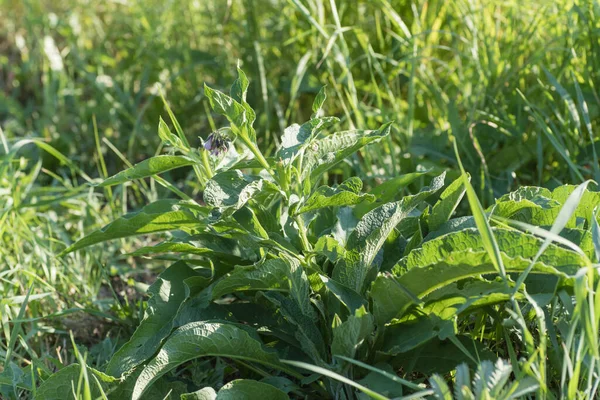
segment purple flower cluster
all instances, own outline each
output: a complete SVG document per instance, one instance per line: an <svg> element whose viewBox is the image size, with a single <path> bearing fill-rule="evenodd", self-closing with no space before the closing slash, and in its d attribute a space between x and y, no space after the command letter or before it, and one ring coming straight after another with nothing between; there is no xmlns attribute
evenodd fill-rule
<svg viewBox="0 0 600 400"><path fill-rule="evenodd" d="M221 154L225 153L228 149L229 141L227 137L218 131L210 134L205 142L203 146L205 150L209 151L211 155L215 156L219 156Z"/></svg>

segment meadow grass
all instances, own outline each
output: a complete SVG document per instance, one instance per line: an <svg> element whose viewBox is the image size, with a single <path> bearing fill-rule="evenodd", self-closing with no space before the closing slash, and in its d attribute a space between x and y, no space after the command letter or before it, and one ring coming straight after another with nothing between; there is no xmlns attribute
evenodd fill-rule
<svg viewBox="0 0 600 400"><path fill-rule="evenodd" d="M259 116L255 124L258 145L267 157L275 154L285 127L310 118L312 100L324 84L330 96L323 111L340 118L337 129L369 129L393 120L392 133L379 144L352 156L329 177L332 182L358 175L369 188L397 175L426 170L459 172L458 154L474 188L468 202L474 210L484 209L506 193L528 184L550 188L600 179L596 133L600 111L597 1L396 1L388 0L345 2L324 0L115 1L98 3L0 0L0 261L0 309L3 333L0 348L2 371L33 364L45 378L60 367L83 359L74 349L67 331L74 330L74 342L88 348L87 364L101 369L119 345L128 338L143 315L144 303L137 302L168 260L133 257L127 254L157 238L122 239L57 257L65 247L128 211L137 210L148 202L182 193L200 199L202 188L193 171L169 173L164 181L152 179L101 190L90 185L165 149L156 133L160 116L170 122L160 95L162 91L193 148L226 120L211 113L202 83L224 90L236 77L235 64L242 66L250 81L248 100ZM599 380L597 276L590 272L577 277L573 292L560 292L544 306L512 304L509 318L499 309L479 313L477 321L465 321L459 330L470 337L504 344L497 349L512 365L514 375L525 369L538 378L538 398L594 398ZM404 194L416 193L426 182L426 175L404 188ZM468 214L466 201L456 213ZM443 378L448 382L459 373L453 371Z"/></svg>

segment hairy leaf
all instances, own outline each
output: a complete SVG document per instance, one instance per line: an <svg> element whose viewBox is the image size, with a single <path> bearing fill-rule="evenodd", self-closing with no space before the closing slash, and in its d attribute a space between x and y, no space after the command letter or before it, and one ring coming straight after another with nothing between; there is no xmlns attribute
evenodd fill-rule
<svg viewBox="0 0 600 400"><path fill-rule="evenodd" d="M158 353L143 369L136 382L131 400L139 400L151 384L167 372L186 361L205 356L216 356L230 358L237 358L248 361L260 363L271 367L284 369L275 354L264 349L261 343L255 339L247 332L233 325L213 322L194 322L177 329L167 340Z"/></svg>
<svg viewBox="0 0 600 400"><path fill-rule="evenodd" d="M159 200L144 207L139 211L127 214L110 223L101 229L91 233L70 246L58 255L61 256L82 248L104 241L131 236L194 227L199 227L204 225L198 217L198 213L206 215L207 211L191 201Z"/></svg>
<svg viewBox="0 0 600 400"><path fill-rule="evenodd" d="M434 179L429 187L425 187L417 195L407 196L397 202L385 204L367 213L359 222L354 230L348 238L346 258L336 265L333 275L334 279L360 293L362 292L366 277L371 269L373 261L390 233L410 212L429 196L443 187L445 173Z"/></svg>
<svg viewBox="0 0 600 400"><path fill-rule="evenodd" d="M120 172L113 176L108 178L98 185L98 186L102 187L115 185L134 180L152 176L174 169L195 164L195 161L190 158L185 156L167 155L159 155L145 160L137 164L130 168Z"/></svg>
<svg viewBox="0 0 600 400"><path fill-rule="evenodd" d="M362 181L356 177L352 177L345 181L336 188L332 188L328 186L321 186L309 197L297 213L303 213L326 207L332 207L349 206L358 204L364 201L372 201L376 198L372 195L359 193L362 188Z"/></svg>
<svg viewBox="0 0 600 400"><path fill-rule="evenodd" d="M148 301L144 317L136 330L127 343L120 348L112 357L106 370L108 374L119 377L150 358L160 346L162 340L170 334L174 326L174 320L181 304L189 294L185 283L186 279L200 276L183 261L179 261L172 265L158 276L157 280L149 287L148 293L151 297Z"/></svg>

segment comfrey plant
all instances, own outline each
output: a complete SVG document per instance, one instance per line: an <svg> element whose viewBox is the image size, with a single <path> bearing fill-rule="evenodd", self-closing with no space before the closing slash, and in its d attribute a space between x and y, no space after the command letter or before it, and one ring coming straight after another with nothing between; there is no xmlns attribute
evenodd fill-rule
<svg viewBox="0 0 600 400"><path fill-rule="evenodd" d="M174 149L172 154L153 157L102 182L101 187L148 177L179 167L192 166L203 188L204 204L197 203L163 180L182 200L162 199L121 218L70 246L65 253L106 240L161 231L177 231L169 240L137 250L134 255L177 253L181 258L164 271L148 291L150 296L144 318L133 335L114 355L104 372L84 368L93 379L91 390L115 399L182 394L182 398L239 398L259 391L263 399L310 398L352 399L364 396L380 399L409 395L413 398L431 395L444 398L447 388L436 374L429 390L426 377L433 372L443 374L464 362L462 377L482 359L496 360L499 353L515 362L528 356L529 366L514 372L518 382L508 382L508 373L502 374L501 392L505 399L545 389L535 367L546 358L530 336L531 323L544 318L537 305L559 290L571 287L579 269L590 267L594 251L586 232L592 220L590 204L598 201L596 193L572 186L552 192L530 187L501 198L487 214L479 207L465 172L446 185L446 173L434 177L416 194L402 196L409 183L431 177L430 170L391 178L365 193L361 179L352 176L334 185L325 184L338 176L333 170L368 144L376 143L390 133L390 123L372 131L328 132L339 120L320 116L325 96L324 89L316 96L310 121L287 128L281 138L281 145L274 157L265 157L258 147L253 126L255 113L246 101L248 81L240 69L228 96L205 85L205 93L214 111L228 119L229 126L211 134L199 150L191 147L168 106L175 134L160 120L159 136ZM507 225L507 218L517 218L522 226L547 225L560 213L577 251ZM497 341L485 342L492 332L502 332L507 325L506 335L524 335L525 348L502 353ZM80 375L80 369L64 369L41 385L38 398L51 398L57 386ZM194 359L210 358L210 368L221 376L212 386L194 377L198 374ZM467 189L474 216L450 219ZM531 314L520 314L519 302L527 297L536 305ZM482 341L474 341L460 333L466 329L480 330ZM511 301L518 305L513 312L494 307ZM400 377L397 371L413 378L412 382ZM542 244L546 252L536 254Z"/></svg>

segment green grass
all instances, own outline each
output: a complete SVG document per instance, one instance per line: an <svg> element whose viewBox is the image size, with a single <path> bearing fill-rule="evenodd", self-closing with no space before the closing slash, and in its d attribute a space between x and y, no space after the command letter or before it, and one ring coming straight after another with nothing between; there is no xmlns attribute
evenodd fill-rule
<svg viewBox="0 0 600 400"><path fill-rule="evenodd" d="M227 124L227 118L212 112L203 84L225 92L237 76L235 65L241 65L250 83L246 100L256 112L256 146L249 149L270 164L286 127L310 119L313 100L324 84L329 95L322 112L340 118L330 132L351 129L373 129L394 120L389 136L343 161L321 182L335 185L352 176L360 177L367 192L390 179L420 171L430 171L401 184L401 195L415 194L443 169L453 178L460 175L459 157L472 185L468 198L457 206L456 216L475 216L493 263L502 272L503 261L486 229L504 224L531 231L549 242L562 235L573 242L576 229L585 229L598 247L598 225L567 226L568 234L553 228L554 218L535 223L521 215L519 224L500 219L484 219L484 212L506 193L531 185L552 189L600 179L597 138L600 109L599 87L600 56L597 0L526 1L408 1L382 0L349 2L318 0L109 1L100 3L0 0L0 311L2 328L0 378L18 366L25 375L11 378L11 395L30 396L32 387L63 366L79 362L101 371L118 347L128 340L144 314L147 288L175 257L171 255L140 257L129 254L140 247L156 244L165 235L117 239L57 257L71 244L122 215L159 199L184 197L200 201L208 178L205 159L195 166L117 186L98 188L91 185L145 159L171 150L157 133L161 116L194 157L210 133ZM593 398L598 380L597 273L580 273L564 291L557 290L551 298L524 298L475 312L458 324L457 331L474 342L485 342L494 353L512 363L512 377L529 376L538 383L538 398ZM199 387L202 382L217 387L236 374L261 373L258 366L218 361L195 361L177 372ZM434 369L401 377L444 392L443 382L466 380L460 369L427 382ZM86 398L85 387L95 393L95 374L81 374L80 397ZM366 370L347 366L342 375L357 382L366 377ZM162 92L181 127L175 126L161 99ZM406 244L411 248L421 247L418 234ZM71 345L70 329L81 352ZM305 251L312 238L301 237ZM596 262L598 250L586 256ZM208 364L212 372L199 379Z"/></svg>

